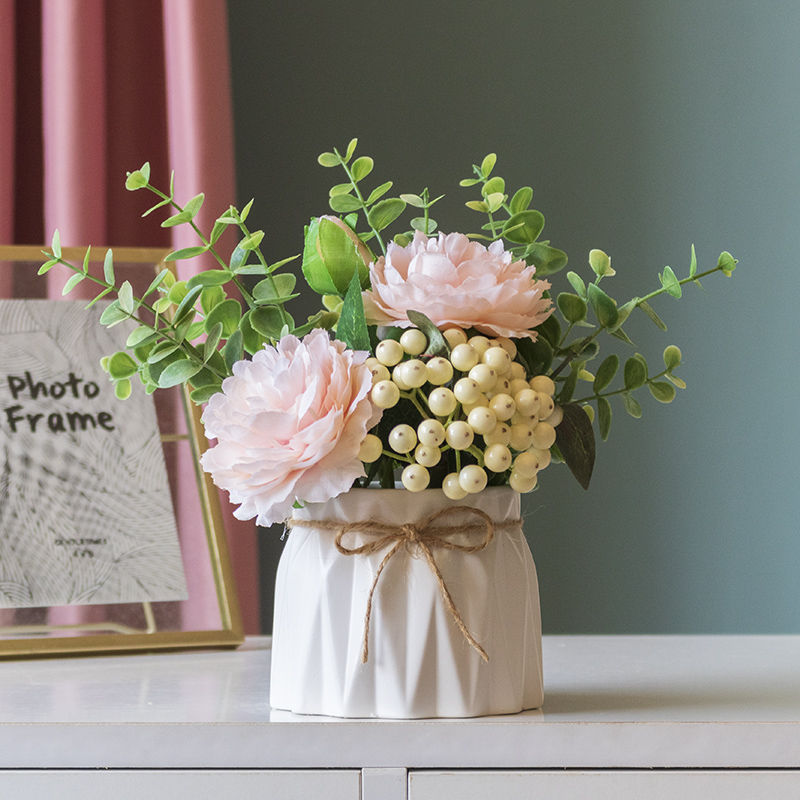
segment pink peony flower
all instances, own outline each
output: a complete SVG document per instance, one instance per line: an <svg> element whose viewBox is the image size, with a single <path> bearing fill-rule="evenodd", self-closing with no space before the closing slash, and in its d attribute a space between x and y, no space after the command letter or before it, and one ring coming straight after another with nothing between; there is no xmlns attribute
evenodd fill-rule
<svg viewBox="0 0 800 800"><path fill-rule="evenodd" d="M373 406L369 397L373 377L364 363L369 353L349 350L341 342L331 341L326 331L317 328L301 340L293 336L285 336L276 347L267 346L253 356L252 361L240 361L233 366L233 375L224 380L221 392L211 398L202 416L207 436L218 442L201 457L202 467L211 474L216 485L228 491L232 502L241 506L233 513L240 519L256 518L257 525L268 525L285 520L296 500L323 502L349 489L355 479L365 474L357 453L369 429L379 422L381 412Z"/></svg>
<svg viewBox="0 0 800 800"><path fill-rule="evenodd" d="M543 322L552 311L551 301L541 296L550 286L549 282L534 279L535 268L520 260L515 262L499 240L487 247L458 233L440 234L435 239L418 232L408 247L388 244L387 255L369 266L372 289L363 295L368 320L372 323L408 327L407 310L415 310L423 313L439 327L454 325L500 336L535 339L536 333L530 330Z"/></svg>

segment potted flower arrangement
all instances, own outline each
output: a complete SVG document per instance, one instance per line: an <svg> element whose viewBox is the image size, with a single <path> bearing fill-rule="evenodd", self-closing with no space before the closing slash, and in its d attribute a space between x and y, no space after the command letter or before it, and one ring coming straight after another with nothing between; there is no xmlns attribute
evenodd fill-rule
<svg viewBox="0 0 800 800"><path fill-rule="evenodd" d="M482 216L476 233L441 233L430 211L441 198L428 193L391 195L391 180L366 190L374 162L351 141L345 149L320 154L320 165L341 170L344 180L330 188L330 214L312 219L306 228L301 270L310 289L320 295L320 311L298 323L286 307L298 294L289 259L270 263L260 250L264 232L247 227L252 203L223 212L207 235L194 222L203 194L182 203L150 183L149 164L127 175L127 189L151 191L159 200L147 213L167 209L163 226L190 225L199 244L173 252L168 261L211 256L217 265L181 282L165 268L141 296L115 277L112 252L107 253L102 278L87 269L63 259L57 231L41 274L60 263L74 270L64 294L84 280L95 281L107 302L100 321L107 326L135 320L126 348L103 360L118 397L127 398L137 377L147 392L186 383L202 412L207 437L216 442L202 456L202 466L238 507L235 516L265 525L283 521L291 531L279 568L276 592L271 703L279 709L344 716L464 716L517 711L542 705L541 632L535 567L522 531L519 495L537 489L541 471L561 461L587 489L595 458L595 425L603 440L609 433L613 397L635 418L642 415L635 393L646 387L656 400L668 404L685 384L675 373L682 355L674 344L663 351L663 366L653 372L642 354L599 356L601 333L633 345L623 325L635 311L666 327L649 302L660 293L680 298L684 287L715 271L730 277L737 261L724 251L713 267L699 272L693 247L686 277L665 266L651 292L618 304L600 284L615 274L604 251L591 250L587 278L567 271L569 290L553 293L549 278L567 266L567 254L540 239L545 217L531 206L532 188L510 189L494 171L496 155L487 155L460 184L478 194L465 204ZM216 244L230 226L239 230L240 239L229 259L221 257Z"/></svg>

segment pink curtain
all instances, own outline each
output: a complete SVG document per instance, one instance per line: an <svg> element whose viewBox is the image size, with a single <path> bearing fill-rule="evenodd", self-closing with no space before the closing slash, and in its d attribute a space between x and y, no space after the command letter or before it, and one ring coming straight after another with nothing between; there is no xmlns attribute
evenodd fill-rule
<svg viewBox="0 0 800 800"><path fill-rule="evenodd" d="M202 190L207 197L197 223L208 231L215 217L235 200L232 119L229 74L226 4L221 0L0 0L0 243L37 243L48 242L53 230L59 227L64 245L186 246L183 229L162 230L156 214L142 221L141 214L150 202L142 193L125 191L124 173L150 161L154 183L166 187L171 169L176 173L176 197L187 199ZM235 521L226 506L226 524L246 631L259 631L255 526ZM202 521L189 489L194 478L192 463L181 461L178 509L182 528L202 531ZM190 601L184 616L186 625L202 627L216 610ZM32 127L29 88L33 83L41 93L37 134ZM64 277L51 272L48 295L59 296ZM9 296L15 291L8 275L0 275L0 296ZM182 278L200 265L181 261ZM21 39L32 39L35 31L41 41L23 48ZM198 596L213 597L213 592L203 591ZM191 548L186 548L192 572Z"/></svg>

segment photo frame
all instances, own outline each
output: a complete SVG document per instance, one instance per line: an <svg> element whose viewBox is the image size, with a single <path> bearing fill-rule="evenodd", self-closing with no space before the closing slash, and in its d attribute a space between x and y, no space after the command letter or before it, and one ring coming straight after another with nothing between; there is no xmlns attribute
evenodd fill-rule
<svg viewBox="0 0 800 800"><path fill-rule="evenodd" d="M200 419L200 409L193 405L184 386L155 392L158 426L168 491L175 513L179 557L185 576L185 599L96 602L47 606L0 607L0 658L128 652L207 647L235 647L245 641L226 540L219 492L199 465L199 457L208 445ZM35 276L48 251L39 246L0 246L0 289L1 299L27 300L46 297L47 281ZM112 248L117 275L140 287L139 294L166 265L167 248ZM80 265L87 248L63 248L64 258ZM108 247L91 248L90 265L101 264ZM86 325L98 325L86 313ZM24 539L25 530L14 531ZM3 533L0 513L0 538Z"/></svg>

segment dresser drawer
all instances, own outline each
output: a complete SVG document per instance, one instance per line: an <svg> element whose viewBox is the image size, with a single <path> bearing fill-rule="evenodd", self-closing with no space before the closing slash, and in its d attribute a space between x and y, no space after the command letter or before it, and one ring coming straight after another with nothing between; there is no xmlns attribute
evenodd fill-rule
<svg viewBox="0 0 800 800"><path fill-rule="evenodd" d="M800 800L800 771L699 770L687 771L654 770L650 771L602 771L418 771L409 773L409 800L540 800L746 800Z"/></svg>
<svg viewBox="0 0 800 800"><path fill-rule="evenodd" d="M360 771L312 770L57 770L0 770L0 797L40 798L51 797L61 800L184 800L222 800L226 798L279 798L283 800L307 800L314 797L323 797L327 800L360 800Z"/></svg>

